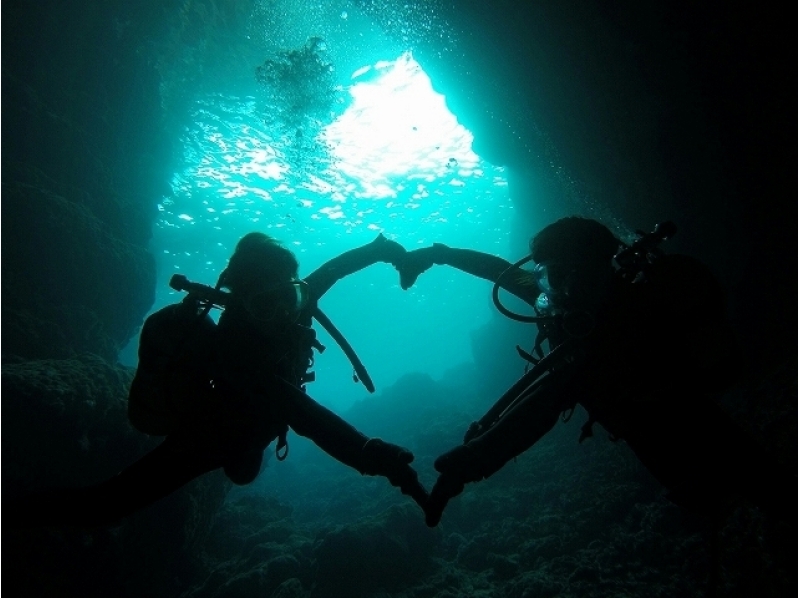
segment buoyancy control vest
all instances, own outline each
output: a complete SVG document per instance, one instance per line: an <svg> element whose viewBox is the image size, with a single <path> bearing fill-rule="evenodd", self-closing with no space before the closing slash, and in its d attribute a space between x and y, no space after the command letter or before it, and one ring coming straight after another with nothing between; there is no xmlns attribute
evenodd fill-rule
<svg viewBox="0 0 800 598"><path fill-rule="evenodd" d="M572 368L578 378L585 379L588 370L607 375L607 379L629 387L634 394L667 382L676 385L691 379L694 388L705 390L720 389L733 378L741 362L741 354L725 319L724 292L711 270L697 259L679 254L664 254L659 247L660 243L672 237L676 231L674 224L667 222L658 225L652 233L637 232L639 239L618 253L615 259L618 266L609 308L605 309L599 320L592 317L569 321L576 316L570 313L547 313L537 305L535 316L521 316L502 307L497 298L499 279L493 290L493 297L500 312L515 320L537 324L539 332L534 349L530 354L517 346L518 353L529 363L519 385L519 391L535 383L546 384L546 374L558 368ZM483 432L529 393L507 393L474 427ZM591 424L602 419L601 410L584 405L590 413L590 420L582 430L581 440L591 434ZM541 349L544 340L549 341L550 350L546 353ZM513 265L517 267L531 258L525 258Z"/></svg>
<svg viewBox="0 0 800 598"><path fill-rule="evenodd" d="M214 381L225 377L232 360L221 358L220 352L236 338L237 318L227 319L224 312L220 317L221 329L208 314L212 307L224 309L230 300L230 294L213 287L191 282L181 275L174 275L169 284L174 290L189 292L181 302L167 306L148 316L141 331L138 354L139 362L128 396L128 413L131 424L138 430L147 434L160 436L170 434L193 419L206 416L214 400ZM235 369L249 368L256 374L267 371L300 388L314 380L313 365L314 348L321 353L325 349L317 340L311 324L312 316L323 325L352 362L354 369L354 380L362 382L371 393L375 390L368 373L347 341L317 306L307 309L298 321L281 328L273 343L254 347L254 355L241 354Z"/></svg>

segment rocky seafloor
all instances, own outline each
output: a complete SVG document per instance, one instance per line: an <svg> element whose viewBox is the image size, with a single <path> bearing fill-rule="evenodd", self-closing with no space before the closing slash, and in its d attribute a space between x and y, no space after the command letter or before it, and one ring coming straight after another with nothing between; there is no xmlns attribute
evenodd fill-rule
<svg viewBox="0 0 800 598"><path fill-rule="evenodd" d="M3 533L4 580L17 596L180 596L187 597L442 598L475 596L518 598L573 597L783 596L791 594L797 567L759 511L741 503L726 505L716 526L689 518L662 496L662 490L623 442L610 442L600 430L580 446L577 441L584 414L577 411L569 422L559 424L542 441L486 481L471 485L450 503L438 528L426 528L420 508L382 478L365 477L333 460L309 442L289 433L290 455L283 463L269 457L258 479L248 487L234 487L215 471L113 528L89 531L44 529ZM5 365L2 380L4 414L34 423L17 436L3 428L5 493L49 485L91 483L113 474L158 442L131 429L125 417L125 391L132 372L94 357ZM343 415L363 431L412 448L422 481L430 488L434 480L433 459L458 442L464 429L486 407L467 367L436 382L425 375L408 375L379 395L358 402ZM762 423L775 443L792 439L792 372L782 371L761 390L773 396L772 416Z"/></svg>

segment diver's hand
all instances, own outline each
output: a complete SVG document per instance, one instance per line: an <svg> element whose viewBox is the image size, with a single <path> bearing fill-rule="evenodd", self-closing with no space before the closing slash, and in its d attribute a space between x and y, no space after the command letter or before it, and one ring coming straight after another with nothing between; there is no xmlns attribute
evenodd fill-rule
<svg viewBox="0 0 800 598"><path fill-rule="evenodd" d="M401 287L405 291L415 283L418 276L427 270L434 264L440 264L444 263L444 253L448 248L447 246L439 243L434 243L431 247L423 248L407 252L401 260L395 266L400 275Z"/></svg>
<svg viewBox="0 0 800 598"><path fill-rule="evenodd" d="M464 483L456 477L446 474L441 474L435 484L423 509L427 526L432 527L436 527L440 522L443 513L449 501L460 494L464 488Z"/></svg>
<svg viewBox="0 0 800 598"><path fill-rule="evenodd" d="M474 444L465 444L457 446L436 458L434 462L434 467L440 474L430 494L429 499L424 509L426 517L426 522L429 527L435 527L439 522L446 506L451 499L459 495L463 490L466 483L477 482L488 477L487 460L484 451L476 448Z"/></svg>
<svg viewBox="0 0 800 598"><path fill-rule="evenodd" d="M396 266L403 260L407 252L404 247L395 241L388 239L381 232L378 236L370 245L375 251L377 260L383 262L390 263Z"/></svg>
<svg viewBox="0 0 800 598"><path fill-rule="evenodd" d="M399 487L402 493L411 497L424 511L427 506L429 496L427 491L418 480L418 474L410 465L414 459L413 453L406 448L386 442L379 438L370 438L362 449L362 455L364 459L362 466L362 473L369 475L381 475L386 477L392 486Z"/></svg>

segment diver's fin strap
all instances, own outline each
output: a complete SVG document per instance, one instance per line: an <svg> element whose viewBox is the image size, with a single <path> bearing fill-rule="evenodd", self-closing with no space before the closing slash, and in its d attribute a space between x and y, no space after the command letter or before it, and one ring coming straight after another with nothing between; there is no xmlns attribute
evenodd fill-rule
<svg viewBox="0 0 800 598"><path fill-rule="evenodd" d="M376 390L373 383L366 369L349 343L331 321L319 308L315 306L312 311L312 315L325 329L341 348L350 361L359 379L371 394Z"/></svg>
<svg viewBox="0 0 800 598"><path fill-rule="evenodd" d="M289 426L285 426L278 436L275 451L276 459L279 461L283 461L287 458L289 450L287 439L288 427Z"/></svg>

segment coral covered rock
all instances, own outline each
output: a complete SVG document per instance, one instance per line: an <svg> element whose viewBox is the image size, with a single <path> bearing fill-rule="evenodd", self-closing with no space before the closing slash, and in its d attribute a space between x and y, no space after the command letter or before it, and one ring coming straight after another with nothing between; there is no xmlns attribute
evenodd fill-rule
<svg viewBox="0 0 800 598"><path fill-rule="evenodd" d="M80 352L93 352L114 362L118 352L137 331L154 300L155 262L145 249L121 240L85 206L43 188L25 184L3 184L3 230L2 241L3 263L3 357L16 356L29 359L71 357Z"/></svg>

